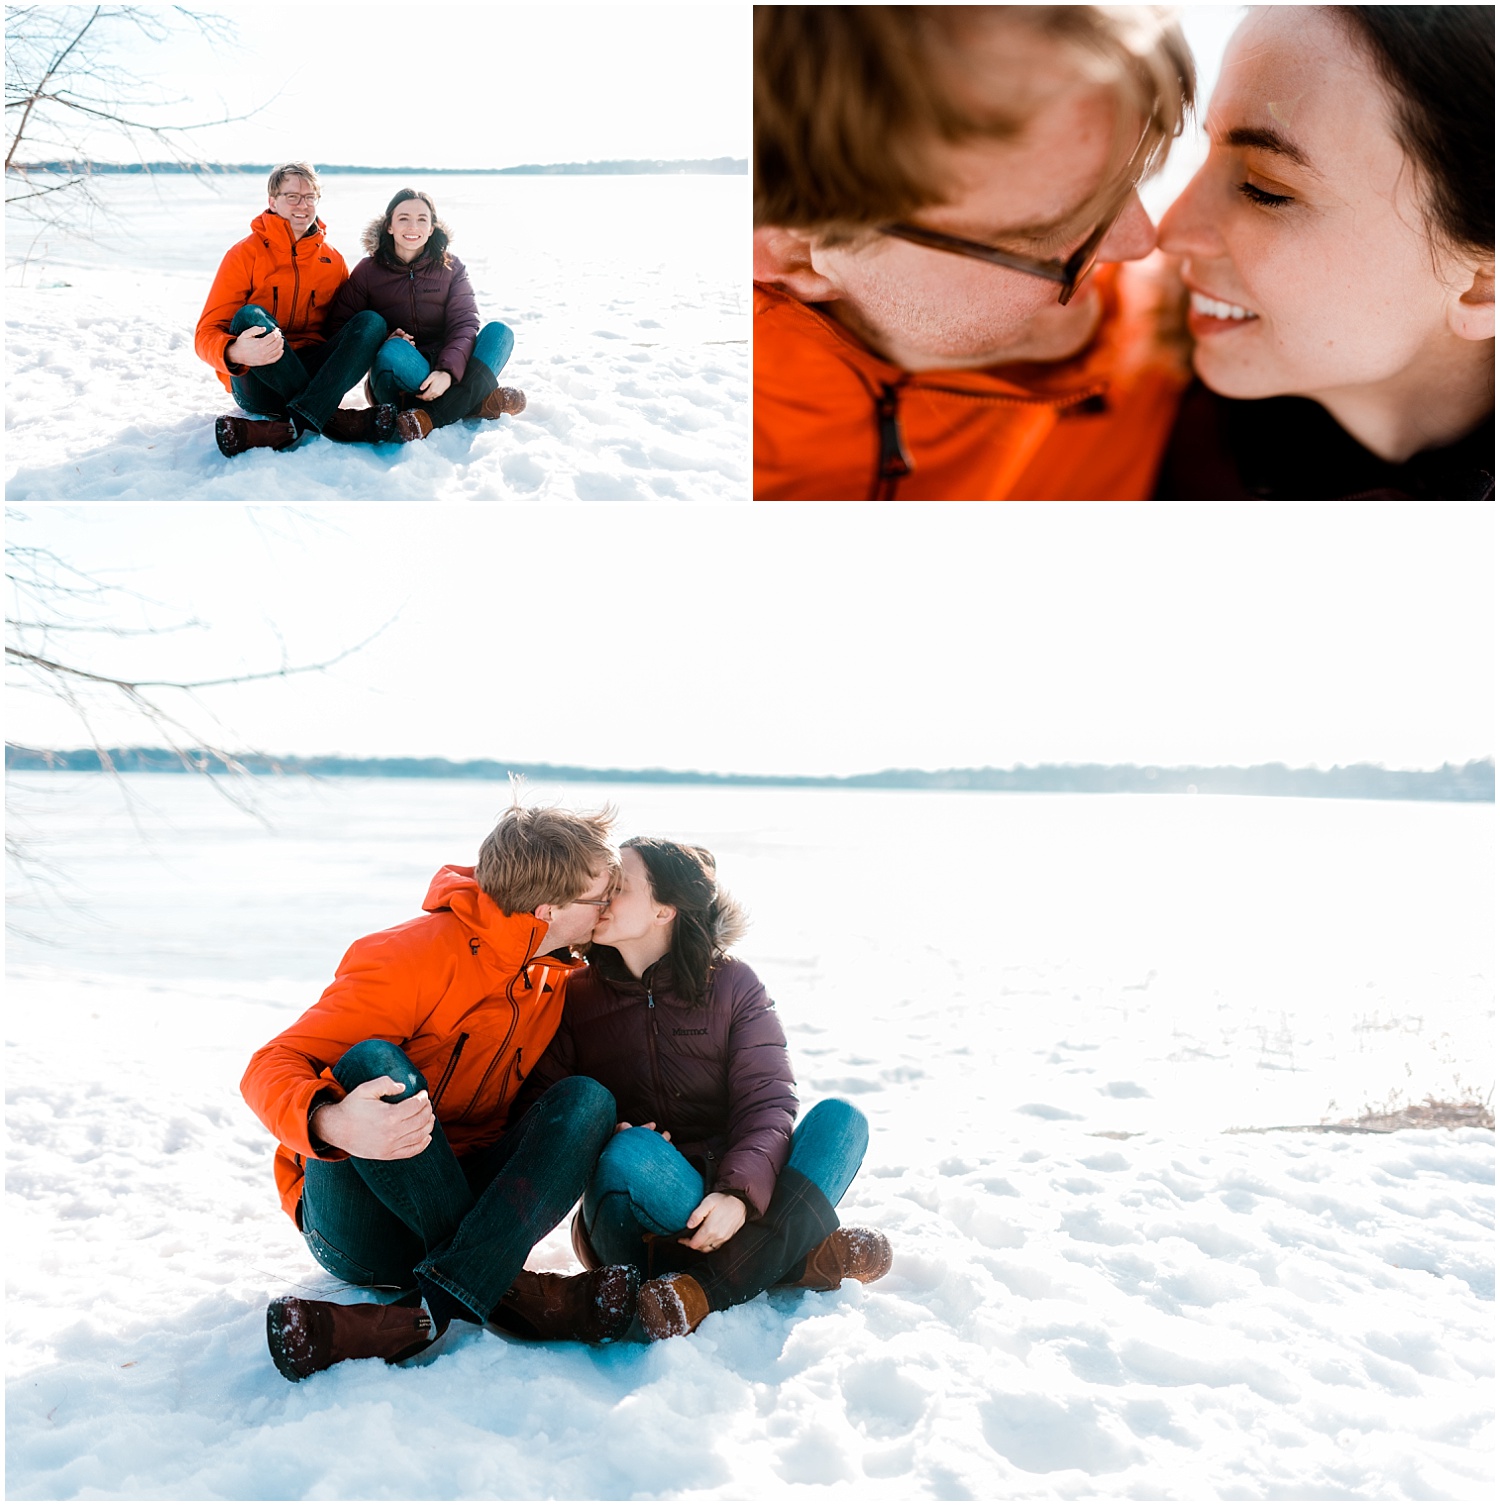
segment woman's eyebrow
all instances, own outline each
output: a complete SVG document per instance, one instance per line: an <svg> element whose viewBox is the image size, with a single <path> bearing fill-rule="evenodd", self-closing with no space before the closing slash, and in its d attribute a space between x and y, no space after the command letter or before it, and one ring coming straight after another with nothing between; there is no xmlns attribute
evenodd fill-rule
<svg viewBox="0 0 1500 1506"><path fill-rule="evenodd" d="M1309 173L1319 176L1308 154L1290 138L1274 128L1245 126L1236 126L1225 132L1222 140L1231 147L1256 149L1283 156Z"/></svg>

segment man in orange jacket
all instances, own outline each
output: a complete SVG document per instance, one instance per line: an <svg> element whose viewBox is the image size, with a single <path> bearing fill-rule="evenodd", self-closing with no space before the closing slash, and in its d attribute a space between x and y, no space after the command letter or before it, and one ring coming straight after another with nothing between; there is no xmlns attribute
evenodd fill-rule
<svg viewBox="0 0 1500 1506"><path fill-rule="evenodd" d="M319 1263L341 1281L403 1292L393 1304L338 1304L288 1297L271 1302L267 1315L268 1346L280 1372L294 1382L350 1357L401 1359L426 1347L455 1318L494 1324L529 1337L603 1341L619 1336L635 1313L636 1268L616 1265L568 1278L522 1270L530 1249L576 1203L617 1120L613 1097L591 1078L574 1077L555 1082L515 1124L507 1124L515 1094L558 1028L568 975L578 967L565 950L588 940L612 892L619 860L607 837L612 816L515 805L482 843L476 868L444 867L432 881L421 917L353 943L319 1002L253 1056L241 1084L245 1099L278 1141L275 1169L281 1199Z"/></svg>
<svg viewBox="0 0 1500 1506"><path fill-rule="evenodd" d="M374 442L395 437L396 412L392 407L344 411L340 399L366 374L389 331L379 315L366 310L347 322L332 341L323 339L322 327L334 295L347 279L345 259L325 240L326 228L315 212L321 190L315 169L303 161L276 167L268 179L268 208L251 222L251 234L226 252L195 330L195 349L247 412L275 415L269 421L220 416L214 432L220 451L228 457L257 446L284 450L309 429L345 442Z"/></svg>
<svg viewBox="0 0 1500 1506"><path fill-rule="evenodd" d="M762 499L1148 498L1186 373L1159 328L1168 293L1154 279L1112 264L1146 258L1156 241L1135 186L1161 163L1193 97L1193 62L1178 28L1153 7L1102 6L758 6L755 19L755 497Z"/></svg>

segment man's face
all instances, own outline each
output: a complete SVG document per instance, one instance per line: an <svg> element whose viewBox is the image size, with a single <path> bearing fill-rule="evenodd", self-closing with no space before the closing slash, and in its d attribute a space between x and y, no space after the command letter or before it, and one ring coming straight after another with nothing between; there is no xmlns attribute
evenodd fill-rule
<svg viewBox="0 0 1500 1506"><path fill-rule="evenodd" d="M548 929L541 945L541 951L579 945L591 939L602 910L607 904L615 882L615 874L606 868L593 874L590 886L581 898L567 905L538 907L536 915L547 923Z"/></svg>
<svg viewBox="0 0 1500 1506"><path fill-rule="evenodd" d="M1114 98L1108 89L1080 78L1058 45L1013 24L976 32L967 89L996 89L1023 77L1037 102L1021 135L1004 141L979 138L934 146L932 164L953 186L946 201L913 213L912 221L922 226L1040 259L1066 260L1095 227L1100 189L1125 179L1135 140L1121 141ZM1056 361L1075 355L1092 338L1100 315L1099 296L1087 279L1067 306L1059 305L1057 285L1031 275L880 235L862 245L813 248L813 267L838 290L827 310L879 352L910 370L981 367L1011 361ZM1134 193L1100 248L1100 261L1139 260L1154 249L1156 234ZM995 50L994 67L984 67L984 50Z"/></svg>
<svg viewBox="0 0 1500 1506"><path fill-rule="evenodd" d="M270 196L269 208L290 223L295 234L298 238L309 229L316 217L316 193L312 186L304 177L290 176L283 180L276 194Z"/></svg>

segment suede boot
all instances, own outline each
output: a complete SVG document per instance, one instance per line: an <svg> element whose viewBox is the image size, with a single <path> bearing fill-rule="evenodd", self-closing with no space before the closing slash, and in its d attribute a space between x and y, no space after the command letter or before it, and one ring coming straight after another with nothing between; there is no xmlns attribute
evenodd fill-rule
<svg viewBox="0 0 1500 1506"><path fill-rule="evenodd" d="M402 443L407 443L425 439L431 432L434 426L433 420L423 408L411 408L396 413L393 438Z"/></svg>
<svg viewBox="0 0 1500 1506"><path fill-rule="evenodd" d="M232 416L221 416L215 422L215 440L222 454L230 458L252 448L286 449L296 442L298 434L293 424L285 420L264 420L244 419Z"/></svg>
<svg viewBox="0 0 1500 1506"><path fill-rule="evenodd" d="M641 1285L637 1306L643 1328L652 1341L691 1334L710 1312L709 1300L699 1282L690 1274L676 1274L655 1279Z"/></svg>
<svg viewBox="0 0 1500 1506"><path fill-rule="evenodd" d="M294 1383L348 1359L378 1357L392 1363L423 1351L433 1342L432 1319L420 1305L340 1304L285 1296L269 1304L266 1316L268 1348L278 1371Z"/></svg>
<svg viewBox="0 0 1500 1506"><path fill-rule="evenodd" d="M496 419L504 415L520 414L526 408L526 396L520 389L502 386L494 388L469 414L469 418L484 419Z"/></svg>
<svg viewBox="0 0 1500 1506"><path fill-rule="evenodd" d="M828 1236L808 1253L799 1278L777 1284L819 1290L837 1290L844 1279L851 1278L866 1284L877 1280L889 1273L893 1258L890 1242L882 1232L856 1227L841 1227Z"/></svg>
<svg viewBox="0 0 1500 1506"><path fill-rule="evenodd" d="M337 409L322 430L323 437L342 443L386 443L395 437L397 411L390 405L376 405L365 409Z"/></svg>
<svg viewBox="0 0 1500 1506"><path fill-rule="evenodd" d="M541 1340L575 1340L596 1344L612 1341L624 1333L634 1315L640 1275L634 1266L612 1265L570 1276L523 1270L488 1319L494 1326L519 1337Z"/></svg>

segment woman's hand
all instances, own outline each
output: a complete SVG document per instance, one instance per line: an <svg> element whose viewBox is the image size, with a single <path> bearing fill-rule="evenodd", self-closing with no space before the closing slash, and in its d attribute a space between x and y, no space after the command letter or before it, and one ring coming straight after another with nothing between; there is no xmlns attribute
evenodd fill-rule
<svg viewBox="0 0 1500 1506"><path fill-rule="evenodd" d="M417 396L425 400L430 401L440 396L451 386L452 380L451 375L443 370L434 370L421 385L418 391Z"/></svg>
<svg viewBox="0 0 1500 1506"><path fill-rule="evenodd" d="M370 1160L404 1160L420 1154L430 1143L435 1120L426 1090L398 1103L384 1103L385 1096L403 1091L403 1084L387 1076L361 1083L339 1102L324 1104L314 1111L310 1127L319 1140L359 1158Z"/></svg>
<svg viewBox="0 0 1500 1506"><path fill-rule="evenodd" d="M391 332L387 339L401 339L415 346L416 342L414 337L403 330L398 329Z"/></svg>
<svg viewBox="0 0 1500 1506"><path fill-rule="evenodd" d="M635 1127L640 1127L655 1131L656 1125L654 1121L638 1126L634 1126L627 1122L621 1121L615 1127L615 1134ZM671 1139L670 1132L660 1131L662 1138L668 1143Z"/></svg>
<svg viewBox="0 0 1500 1506"><path fill-rule="evenodd" d="M687 1227L696 1231L691 1238L681 1238L678 1242L699 1251L714 1251L733 1236L746 1223L747 1207L739 1197L724 1193L709 1193L694 1210L687 1220Z"/></svg>

